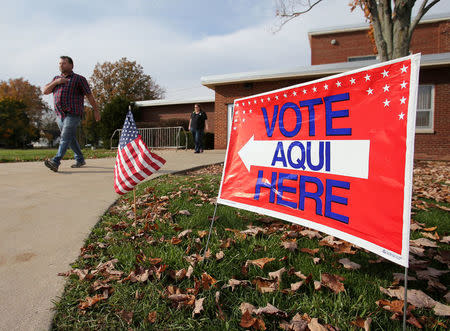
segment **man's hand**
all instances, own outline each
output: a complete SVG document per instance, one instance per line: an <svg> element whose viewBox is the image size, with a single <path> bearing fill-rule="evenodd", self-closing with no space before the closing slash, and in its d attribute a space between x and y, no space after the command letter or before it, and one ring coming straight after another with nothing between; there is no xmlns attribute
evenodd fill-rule
<svg viewBox="0 0 450 331"><path fill-rule="evenodd" d="M55 80L56 84L57 85L64 84L70 81L69 80L69 79L61 77L61 78Z"/></svg>

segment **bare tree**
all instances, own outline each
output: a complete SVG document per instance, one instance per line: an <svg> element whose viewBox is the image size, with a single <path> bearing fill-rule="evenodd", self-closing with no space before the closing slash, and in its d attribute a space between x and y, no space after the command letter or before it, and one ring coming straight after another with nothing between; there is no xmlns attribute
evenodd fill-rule
<svg viewBox="0 0 450 331"><path fill-rule="evenodd" d="M370 29L369 33L372 34L381 61L384 61L408 55L411 40L413 32L419 22L428 10L441 0L422 0L417 14L411 22L412 14L412 10L417 0L351 0L349 5L352 11L359 6L362 10L365 17L370 23ZM310 11L318 4L325 0L277 0L277 9L276 14L281 20L280 28L289 21Z"/></svg>

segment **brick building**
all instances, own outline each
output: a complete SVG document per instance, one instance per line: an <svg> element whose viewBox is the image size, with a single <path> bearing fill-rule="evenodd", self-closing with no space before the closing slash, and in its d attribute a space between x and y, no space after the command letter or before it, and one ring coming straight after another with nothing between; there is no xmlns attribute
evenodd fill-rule
<svg viewBox="0 0 450 331"><path fill-rule="evenodd" d="M193 99L173 100L168 99L143 101L137 101L135 104L139 109L136 115L137 127L149 127L172 126L177 126L184 122L184 123L188 123L190 116L194 109L194 105L198 103L203 111L207 114L208 118L209 131L213 131L215 125L214 116L214 98L197 98Z"/></svg>
<svg viewBox="0 0 450 331"><path fill-rule="evenodd" d="M228 132L231 121L233 103L235 99L278 89L359 68L379 62L367 34L368 25L331 29L310 32L309 37L311 49L311 66L303 67L287 68L282 70L269 70L202 77L202 84L214 90L215 94L214 122L215 144L216 149L226 149ZM448 104L450 97L450 15L423 20L417 27L413 35L410 48L412 53L422 52L417 110L415 149L415 157L419 159L450 159L450 108Z"/></svg>

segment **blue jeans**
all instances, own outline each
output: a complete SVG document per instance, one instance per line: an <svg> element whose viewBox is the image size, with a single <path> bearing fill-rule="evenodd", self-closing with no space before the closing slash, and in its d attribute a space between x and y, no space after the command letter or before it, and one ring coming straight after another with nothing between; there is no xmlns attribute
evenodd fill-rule
<svg viewBox="0 0 450 331"><path fill-rule="evenodd" d="M61 132L59 148L57 154L52 160L54 162L59 166L61 161L69 147L73 150L75 159L78 162L84 162L84 157L82 153L81 149L76 139L76 132L77 128L81 121L81 116L72 115L68 114L62 121L60 117L57 118L57 123L59 128Z"/></svg>
<svg viewBox="0 0 450 331"><path fill-rule="evenodd" d="M202 129L193 129L191 131L194 139L195 149L196 152L200 152L200 150L203 150L203 140L204 130Z"/></svg>

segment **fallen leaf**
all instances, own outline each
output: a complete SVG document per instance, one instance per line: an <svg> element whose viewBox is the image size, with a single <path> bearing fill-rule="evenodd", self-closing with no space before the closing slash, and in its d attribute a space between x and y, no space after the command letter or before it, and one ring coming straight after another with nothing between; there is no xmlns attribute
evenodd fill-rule
<svg viewBox="0 0 450 331"><path fill-rule="evenodd" d="M262 293L271 293L277 290L278 288L278 284L277 280L272 280L265 278L260 277L256 277L253 281L253 282L256 286L258 291Z"/></svg>
<svg viewBox="0 0 450 331"><path fill-rule="evenodd" d="M348 242L343 242L336 246L334 246L334 252L338 254L352 254L352 255L356 254L357 251L354 249L354 245Z"/></svg>
<svg viewBox="0 0 450 331"><path fill-rule="evenodd" d="M247 310L251 315L256 308L256 307L252 305L249 303L244 302L240 304L240 310L243 315Z"/></svg>
<svg viewBox="0 0 450 331"><path fill-rule="evenodd" d="M393 273L394 280L397 281L404 281L405 278L403 273ZM417 280L416 278L412 276L408 276L407 279L409 281L413 281Z"/></svg>
<svg viewBox="0 0 450 331"><path fill-rule="evenodd" d="M339 293L343 291L345 291L344 284L340 282L345 279L344 278L340 276L326 273L323 273L321 283L325 286L329 288L335 293Z"/></svg>
<svg viewBox="0 0 450 331"><path fill-rule="evenodd" d="M328 246L333 248L338 245L344 242L339 240L335 241L333 236L328 236L319 241L319 245L322 246Z"/></svg>
<svg viewBox="0 0 450 331"><path fill-rule="evenodd" d="M440 242L448 244L450 244L450 236L447 236L443 237L440 241Z"/></svg>
<svg viewBox="0 0 450 331"><path fill-rule="evenodd" d="M216 260L218 261L223 259L224 257L224 253L223 251L219 251L216 255Z"/></svg>
<svg viewBox="0 0 450 331"><path fill-rule="evenodd" d="M308 236L309 239L317 238L320 239L322 238L322 236L318 231L305 229L306 230L303 230L299 233L303 236Z"/></svg>
<svg viewBox="0 0 450 331"><path fill-rule="evenodd" d="M439 270L429 267L426 268L428 269L416 271L417 278L423 280L438 280L440 276L449 272L449 270Z"/></svg>
<svg viewBox="0 0 450 331"><path fill-rule="evenodd" d="M179 213L178 214L189 216L192 214L187 210L181 210L177 212Z"/></svg>
<svg viewBox="0 0 450 331"><path fill-rule="evenodd" d="M122 310L118 312L118 313L121 318L126 321L129 326L132 322L133 317L134 313L129 311Z"/></svg>
<svg viewBox="0 0 450 331"><path fill-rule="evenodd" d="M96 294L95 296L91 297L86 297L84 301L80 302L80 303L78 306L79 309L83 310L92 306L98 302L102 300L106 300L108 298L101 294Z"/></svg>
<svg viewBox="0 0 450 331"><path fill-rule="evenodd" d="M284 241L282 241L282 247L283 247L288 250L292 252L293 252L298 248L297 243L295 239L294 240Z"/></svg>
<svg viewBox="0 0 450 331"><path fill-rule="evenodd" d="M264 307L263 308L259 308L253 311L254 314L258 315L262 314L275 315L282 318L287 318L288 316L289 315L285 312L280 310L274 306L269 303L266 303L268 304Z"/></svg>
<svg viewBox="0 0 450 331"><path fill-rule="evenodd" d="M296 291L303 285L304 281L300 281L300 282L293 283L290 285L291 291Z"/></svg>
<svg viewBox="0 0 450 331"><path fill-rule="evenodd" d="M156 311L152 311L151 313L150 311L147 317L147 319L151 324L152 322L152 324L156 322L157 314L157 312Z"/></svg>
<svg viewBox="0 0 450 331"><path fill-rule="evenodd" d="M433 226L435 227L423 228L423 231L431 232L436 230L437 228L437 226Z"/></svg>
<svg viewBox="0 0 450 331"><path fill-rule="evenodd" d="M260 267L262 269L263 269L265 264L275 260L275 258L262 258L260 259L252 260L248 260L246 261L246 265L250 264L253 265Z"/></svg>
<svg viewBox="0 0 450 331"><path fill-rule="evenodd" d="M281 281L282 274L286 271L284 267L278 270L273 272L269 272L269 274L268 274L270 279L277 279L279 285Z"/></svg>
<svg viewBox="0 0 450 331"><path fill-rule="evenodd" d="M364 329L365 331L369 331L372 320L370 317L366 319L359 317L357 319L351 322L351 324L359 327Z"/></svg>
<svg viewBox="0 0 450 331"><path fill-rule="evenodd" d="M414 315L410 314L408 319L407 320L408 323L416 327L417 328L422 329L422 325L419 322L415 317Z"/></svg>
<svg viewBox="0 0 450 331"><path fill-rule="evenodd" d="M187 278L190 278L194 270L192 266L190 265L188 268L186 275Z"/></svg>
<svg viewBox="0 0 450 331"><path fill-rule="evenodd" d="M311 254L309 255L314 255L319 252L319 248L313 249L305 248L301 248L300 251L306 253Z"/></svg>
<svg viewBox="0 0 450 331"><path fill-rule="evenodd" d="M171 240L171 244L174 245L176 245L182 242L182 240L176 237L173 237Z"/></svg>
<svg viewBox="0 0 450 331"><path fill-rule="evenodd" d="M314 289L317 291L321 289L322 283L318 281L314 281Z"/></svg>
<svg viewBox="0 0 450 331"><path fill-rule="evenodd" d="M263 321L261 319L253 318L247 310L242 316L240 324L240 326L244 328L248 328L252 327L258 330L266 330L265 325Z"/></svg>
<svg viewBox="0 0 450 331"><path fill-rule="evenodd" d="M203 289L207 290L213 285L217 282L215 279L205 272L202 275L202 281Z"/></svg>
<svg viewBox="0 0 450 331"><path fill-rule="evenodd" d="M354 270L362 268L360 267L362 266L358 264L351 261L347 258L344 258L339 260L339 264L340 262L344 267L346 269Z"/></svg>
<svg viewBox="0 0 450 331"><path fill-rule="evenodd" d="M328 331L327 328L319 323L317 318L312 318L310 322L308 323L308 327L310 330L311 331Z"/></svg>
<svg viewBox="0 0 450 331"><path fill-rule="evenodd" d="M195 301L195 297L194 295L184 294L174 294L168 296L168 299L178 303L178 306L183 305L191 306L194 305Z"/></svg>
<svg viewBox="0 0 450 331"><path fill-rule="evenodd" d="M380 307L388 311L394 312L401 313L403 312L404 302L403 300L392 300L394 301L384 300L382 299L375 302Z"/></svg>
<svg viewBox="0 0 450 331"><path fill-rule="evenodd" d="M232 291L234 291L235 287L241 285L246 286L251 283L247 280L238 280L231 278L233 279L229 279L228 284L223 286L222 288L226 288L231 287Z"/></svg>
<svg viewBox="0 0 450 331"><path fill-rule="evenodd" d="M447 293L444 297L447 303L450 303L450 292L447 292Z"/></svg>
<svg viewBox="0 0 450 331"><path fill-rule="evenodd" d="M423 247L437 247L437 244L434 242L428 239L424 238L420 238L415 240L410 240L410 244L414 246Z"/></svg>
<svg viewBox="0 0 450 331"><path fill-rule="evenodd" d="M197 231L200 238L202 238L208 234L208 231L207 230L203 231L199 231L201 230Z"/></svg>
<svg viewBox="0 0 450 331"><path fill-rule="evenodd" d="M248 229L240 232L241 233L246 235L255 236L261 233L266 233L266 230L260 227L254 226L248 226Z"/></svg>
<svg viewBox="0 0 450 331"><path fill-rule="evenodd" d="M317 257L316 257L314 258L313 259L313 263L316 264L320 263L321 259Z"/></svg>
<svg viewBox="0 0 450 331"><path fill-rule="evenodd" d="M434 240L439 240L440 238L436 231L433 235L432 233L421 232L421 234L423 237L428 238Z"/></svg>
<svg viewBox="0 0 450 331"><path fill-rule="evenodd" d="M423 248L418 247L414 246L410 246L410 253L414 254L420 257L423 257L424 255L424 253L425 249Z"/></svg>
<svg viewBox="0 0 450 331"><path fill-rule="evenodd" d="M412 289L407 291L407 302L419 308L432 308L436 305L436 301L427 295L423 292L419 290ZM391 297L396 297L400 299L400 300L404 300L404 287L383 289L385 288L380 287L380 291L385 294Z"/></svg>
<svg viewBox="0 0 450 331"><path fill-rule="evenodd" d="M295 331L306 331L308 326L308 321L304 320L298 312L292 319L289 323L285 321L284 320L281 324L280 322L280 328L284 330Z"/></svg>
<svg viewBox="0 0 450 331"><path fill-rule="evenodd" d="M190 233L192 233L192 230L188 229L186 230L185 230L180 233L179 233L177 237L180 239L184 237Z"/></svg>
<svg viewBox="0 0 450 331"><path fill-rule="evenodd" d="M202 299L195 300L194 309L194 310L192 314L193 319L195 316L196 315L201 313L202 310L203 312L203 302L205 298L200 298Z"/></svg>
<svg viewBox="0 0 450 331"><path fill-rule="evenodd" d="M169 276L170 274L171 278L177 281L183 280L186 276L187 272L183 267L183 269L176 271L174 270L170 271Z"/></svg>
<svg viewBox="0 0 450 331"><path fill-rule="evenodd" d="M433 310L434 310L435 315L440 316L450 316L450 307L449 305L445 305L438 302L437 302Z"/></svg>

